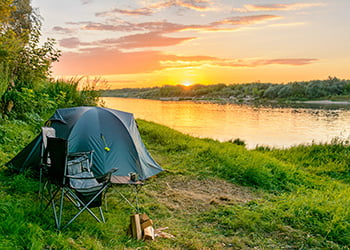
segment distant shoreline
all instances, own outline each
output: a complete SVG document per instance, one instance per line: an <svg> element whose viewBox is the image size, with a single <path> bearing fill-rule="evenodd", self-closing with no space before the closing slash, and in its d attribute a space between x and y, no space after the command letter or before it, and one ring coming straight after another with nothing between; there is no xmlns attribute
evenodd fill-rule
<svg viewBox="0 0 350 250"><path fill-rule="evenodd" d="M316 100L314 101L296 101L295 103L313 104L317 104L326 105L330 104L333 105L333 104L340 105L346 105L350 104L350 101L340 101L324 100Z"/></svg>
<svg viewBox="0 0 350 250"><path fill-rule="evenodd" d="M165 101L189 101L215 103L259 106L294 107L298 108L303 106L307 107L334 108L350 108L350 80L342 80L332 76L325 80L319 80L292 82L286 84L264 83L257 82L242 84L225 84L221 83L209 85L205 85L197 84L185 87L181 85L165 85L161 87L137 88L130 88L107 90L103 91L102 96L112 96L129 97L149 99Z"/></svg>

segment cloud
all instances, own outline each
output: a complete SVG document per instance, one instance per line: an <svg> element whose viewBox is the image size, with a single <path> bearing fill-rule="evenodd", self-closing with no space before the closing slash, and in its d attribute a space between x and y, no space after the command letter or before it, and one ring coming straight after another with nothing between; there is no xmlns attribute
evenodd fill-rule
<svg viewBox="0 0 350 250"><path fill-rule="evenodd" d="M173 1L169 1L169 6L166 7L176 7L187 8L192 10L201 11L207 11L211 9L210 6L211 1L209 0L177 0Z"/></svg>
<svg viewBox="0 0 350 250"><path fill-rule="evenodd" d="M205 31L209 31L232 30L227 28L227 25L249 25L266 21L271 20L282 18L282 17L274 15L252 15L248 16L236 16L232 17L205 25L200 24L184 25L186 24L173 23L165 21L148 22L138 23L125 22L117 24L113 24L93 22L70 22L66 24L73 25L80 25L80 29L83 30L108 31L131 32L157 32L160 34L165 34L172 33L189 30ZM187 40L187 37L182 39ZM221 26L225 25L225 27Z"/></svg>
<svg viewBox="0 0 350 250"><path fill-rule="evenodd" d="M83 30L108 31L131 32L139 32L137 31L146 32L157 32L163 34L171 33L189 30L200 30L213 29L212 24L208 25L188 25L166 22L168 21L158 21L156 22L150 22L136 23L124 22L120 24L115 24L117 25L103 23L89 22L72 22L66 23L72 25L80 25L80 29Z"/></svg>
<svg viewBox="0 0 350 250"><path fill-rule="evenodd" d="M81 43L79 39L80 38L74 37L70 37L72 38L68 38L59 40L59 44L61 47L70 48L78 48Z"/></svg>
<svg viewBox="0 0 350 250"><path fill-rule="evenodd" d="M324 6L327 4L323 3L296 3L292 4L266 4L256 5L248 4L244 5L244 8L239 8L234 10L241 12L245 12L266 11L287 11L303 9L313 7Z"/></svg>
<svg viewBox="0 0 350 250"><path fill-rule="evenodd" d="M313 63L318 60L314 58L281 58L277 59L261 59L249 60L229 61L224 61L218 64L222 66L239 67L255 67L269 65L283 65L296 66L300 66L309 64Z"/></svg>
<svg viewBox="0 0 350 250"><path fill-rule="evenodd" d="M262 22L268 20L277 19L281 18L280 16L272 15L254 15L250 16L236 16L228 18L225 19L221 21L214 22L211 24L215 26L228 24L233 25L248 25L257 23Z"/></svg>
<svg viewBox="0 0 350 250"><path fill-rule="evenodd" d="M194 57L182 57L175 60L160 61L162 66L168 68L180 68L197 67L205 65L215 67L229 67L233 68L240 67L256 67L270 65L279 65L300 66L310 64L315 62L318 59L310 58L290 58L268 59L236 59L234 60L218 58L210 57L209 60L205 57L197 57L193 61Z"/></svg>
<svg viewBox="0 0 350 250"><path fill-rule="evenodd" d="M90 30L111 31L121 31L125 32L140 31L155 31L164 33L168 33L175 32L191 28L199 27L192 25L186 25L171 23L164 21L159 21L157 22L131 23L127 22L120 24L115 25L111 24L97 23L92 22L72 23L71 24L81 25L81 30Z"/></svg>
<svg viewBox="0 0 350 250"><path fill-rule="evenodd" d="M56 33L67 34L71 34L75 32L74 30L70 28L66 28L58 26L54 26L52 29L52 31L54 31Z"/></svg>
<svg viewBox="0 0 350 250"><path fill-rule="evenodd" d="M150 32L146 33L125 36L115 39L106 39L94 41L89 43L85 42L81 42L78 37L73 37L59 40L59 46L67 48L78 48L80 45L85 46L98 46L111 48L124 49L129 49L151 47L158 47L171 46L179 44L183 42L191 40L196 39L196 37L183 37L179 38L173 37L169 37L165 36L158 32Z"/></svg>
<svg viewBox="0 0 350 250"><path fill-rule="evenodd" d="M95 14L95 15L99 17L112 16L116 14L131 15L135 15L148 16L155 12L148 8L143 8L132 10L124 9L120 9L116 8L110 11L99 12Z"/></svg>
<svg viewBox="0 0 350 250"><path fill-rule="evenodd" d="M112 16L116 14L130 15L149 16L165 8L169 8L172 7L188 9L198 11L207 11L211 10L210 6L212 1L208 0L172 0L164 1L162 0L161 2L155 3L151 5L147 2L144 4L149 6L147 7L140 8L134 9L122 9L116 8L110 11L99 12L95 14L95 15L99 17L108 16Z"/></svg>
<svg viewBox="0 0 350 250"><path fill-rule="evenodd" d="M189 40L195 39L195 37L185 37L181 38L167 37L158 32L150 32L148 33L131 35L122 37L118 39L108 39L97 41L97 44L102 45L111 45L115 46L119 48L128 49L136 48L153 47L160 47L176 45Z"/></svg>
<svg viewBox="0 0 350 250"><path fill-rule="evenodd" d="M93 2L93 0L81 0L81 3L84 5L89 4Z"/></svg>
<svg viewBox="0 0 350 250"><path fill-rule="evenodd" d="M236 30L238 25L250 25L270 20L281 18L280 16L272 15L252 15L248 16L236 16L232 17L205 25L196 25L198 24L188 25L163 21L136 23L125 22L114 24L91 22L72 22L66 23L72 25L79 25L81 30L107 31L130 32L137 32L139 33L115 38L100 40L93 42L83 44L78 42L76 38L70 38L60 40L60 46L68 48L76 48L80 45L108 46L119 49L130 49L152 47L172 46L198 38L196 36L186 37L169 37L166 34L190 30L195 31L210 31L208 32L229 31ZM65 30L62 28L57 26L56 31Z"/></svg>

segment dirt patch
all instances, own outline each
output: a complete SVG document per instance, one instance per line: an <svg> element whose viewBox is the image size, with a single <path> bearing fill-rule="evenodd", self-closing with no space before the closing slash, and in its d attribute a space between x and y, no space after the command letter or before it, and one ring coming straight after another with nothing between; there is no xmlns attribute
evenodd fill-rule
<svg viewBox="0 0 350 250"><path fill-rule="evenodd" d="M178 210L178 209L191 212L195 210L199 212L206 210L215 205L222 204L233 204L245 203L254 199L258 198L259 195L255 193L249 188L236 185L223 180L215 179L209 179L199 180L194 177L184 176L167 176L162 178L157 179L157 186L156 191L152 187L148 194L155 197L158 201L166 206L171 210Z"/></svg>

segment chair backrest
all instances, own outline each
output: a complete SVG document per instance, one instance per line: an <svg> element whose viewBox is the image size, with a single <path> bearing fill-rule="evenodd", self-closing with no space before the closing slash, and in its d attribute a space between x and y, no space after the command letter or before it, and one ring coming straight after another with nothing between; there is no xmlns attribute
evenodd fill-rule
<svg viewBox="0 0 350 250"><path fill-rule="evenodd" d="M64 179L67 163L68 148L68 144L67 140L61 138L53 137L47 137L47 151L48 151L51 162L50 166L48 169L48 178L49 178L54 181L58 184L65 184L65 177Z"/></svg>
<svg viewBox="0 0 350 250"><path fill-rule="evenodd" d="M93 151L88 151L84 152L72 153L68 155L67 174L70 175L74 175L83 172L91 172L92 162L92 157Z"/></svg>
<svg viewBox="0 0 350 250"><path fill-rule="evenodd" d="M42 137L41 150L40 154L41 160L41 164L46 164L50 163L49 160L47 153L47 138L50 137L56 137L56 132L54 128L50 127L42 127L42 134L41 132Z"/></svg>
<svg viewBox="0 0 350 250"><path fill-rule="evenodd" d="M42 129L42 139L44 150L47 146L47 137L56 137L56 132L54 128L52 127L44 127L40 128Z"/></svg>

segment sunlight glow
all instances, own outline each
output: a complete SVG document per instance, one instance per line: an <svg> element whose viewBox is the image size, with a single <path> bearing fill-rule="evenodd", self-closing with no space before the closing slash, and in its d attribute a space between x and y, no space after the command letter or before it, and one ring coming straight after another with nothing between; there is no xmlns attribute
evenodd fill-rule
<svg viewBox="0 0 350 250"><path fill-rule="evenodd" d="M188 81L184 81L186 82L182 82L181 85L188 87L192 85L193 85L193 83Z"/></svg>

